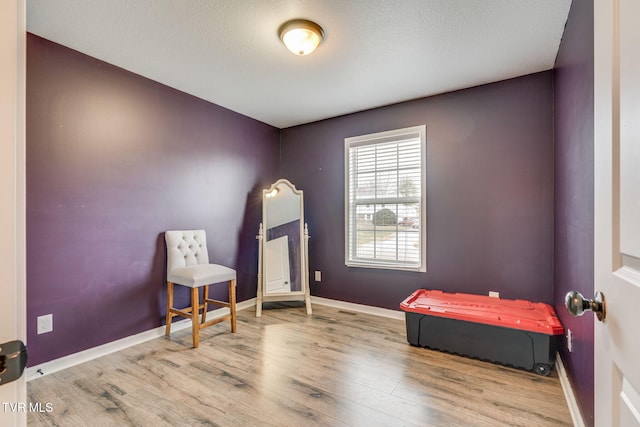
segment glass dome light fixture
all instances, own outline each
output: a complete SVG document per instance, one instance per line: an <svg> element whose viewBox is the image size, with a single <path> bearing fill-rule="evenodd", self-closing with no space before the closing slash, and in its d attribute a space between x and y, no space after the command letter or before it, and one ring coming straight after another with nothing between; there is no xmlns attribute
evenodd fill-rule
<svg viewBox="0 0 640 427"><path fill-rule="evenodd" d="M297 55L307 55L313 52L324 39L324 31L319 25L311 21L303 19L295 19L286 22L281 25L278 32L281 40L290 51Z"/></svg>

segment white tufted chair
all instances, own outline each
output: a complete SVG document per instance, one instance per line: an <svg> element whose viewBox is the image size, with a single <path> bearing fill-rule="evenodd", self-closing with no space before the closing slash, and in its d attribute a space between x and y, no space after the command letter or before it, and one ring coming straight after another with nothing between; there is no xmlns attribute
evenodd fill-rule
<svg viewBox="0 0 640 427"><path fill-rule="evenodd" d="M206 234L204 230L184 230L180 231L166 231L165 238L167 249L167 280L168 284L166 326L165 335L170 336L172 317L179 316L192 319L192 327L193 347L197 348L199 344L199 333L201 329L226 320L230 320L232 332L236 332L236 271L225 266L209 263L206 239ZM174 285L181 285L191 288L191 307L180 309L173 307ZM229 293L229 301L225 302L208 298L208 291L209 285L228 281ZM230 314L206 322L206 318L208 303L230 308ZM203 290L203 303L199 302L199 290L202 286ZM199 315L202 308L201 321Z"/></svg>

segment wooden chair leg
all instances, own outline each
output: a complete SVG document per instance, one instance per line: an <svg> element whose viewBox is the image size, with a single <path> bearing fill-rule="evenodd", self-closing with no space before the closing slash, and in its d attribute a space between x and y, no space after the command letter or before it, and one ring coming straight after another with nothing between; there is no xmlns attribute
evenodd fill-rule
<svg viewBox="0 0 640 427"><path fill-rule="evenodd" d="M204 324L206 321L207 311L208 307L207 302L208 297L209 285L207 285L203 287L203 310L201 319L201 323Z"/></svg>
<svg viewBox="0 0 640 427"><path fill-rule="evenodd" d="M167 299L166 320L165 335L169 337L171 328L172 318L171 308L173 307L174 284L170 280L167 284Z"/></svg>
<svg viewBox="0 0 640 427"><path fill-rule="evenodd" d="M231 318L231 332L234 333L236 332L236 279L230 280L229 285L229 298Z"/></svg>
<svg viewBox="0 0 640 427"><path fill-rule="evenodd" d="M191 305L192 325L192 329L193 347L196 348L199 346L199 335L200 325L198 317L199 313L199 295L198 288L194 287L191 293Z"/></svg>

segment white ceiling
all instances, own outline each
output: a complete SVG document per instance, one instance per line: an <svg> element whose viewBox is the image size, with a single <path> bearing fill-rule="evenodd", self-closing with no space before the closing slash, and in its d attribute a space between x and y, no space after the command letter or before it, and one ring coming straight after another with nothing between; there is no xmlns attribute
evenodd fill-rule
<svg viewBox="0 0 640 427"><path fill-rule="evenodd" d="M376 107L551 69L554 63L572 0L152 0L27 0L27 30L32 33L274 126L282 128ZM280 42L277 31L282 22L294 18L312 19L324 28L326 39L314 54L302 57L291 54Z"/></svg>

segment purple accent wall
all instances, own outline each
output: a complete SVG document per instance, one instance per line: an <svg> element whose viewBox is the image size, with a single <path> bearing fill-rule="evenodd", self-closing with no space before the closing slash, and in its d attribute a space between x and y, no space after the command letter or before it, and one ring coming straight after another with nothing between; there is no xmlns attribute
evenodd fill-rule
<svg viewBox="0 0 640 427"><path fill-rule="evenodd" d="M555 109L555 308L564 327L572 330L574 351L569 353L563 341L560 352L578 402L585 424L592 426L594 422L594 316L571 317L564 307L564 295L571 290L577 290L590 299L594 293L594 166L594 71L594 34L593 29L594 13L592 1L573 1L554 69Z"/></svg>
<svg viewBox="0 0 640 427"><path fill-rule="evenodd" d="M544 72L501 82L375 109L281 130L281 175L305 191L305 217L309 225L310 271L322 270L322 283L311 282L312 295L399 310L399 303L418 287L487 295L489 290L498 291L503 298L517 298L553 303L553 107L552 72ZM427 273L422 273L345 267L344 259L344 138L422 124L427 124Z"/></svg>
<svg viewBox="0 0 640 427"><path fill-rule="evenodd" d="M238 269L237 292L239 302L255 296L257 268L257 234L261 213L261 190L277 178L279 135L278 129L131 73L31 34L27 37L27 262L28 338L31 366L157 327L164 323L166 289L164 231L170 229L204 228L208 235L210 260ZM54 332L36 336L36 316L53 313ZM227 298L223 285L214 289L214 297ZM187 292L180 292L177 300L187 303Z"/></svg>

